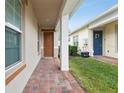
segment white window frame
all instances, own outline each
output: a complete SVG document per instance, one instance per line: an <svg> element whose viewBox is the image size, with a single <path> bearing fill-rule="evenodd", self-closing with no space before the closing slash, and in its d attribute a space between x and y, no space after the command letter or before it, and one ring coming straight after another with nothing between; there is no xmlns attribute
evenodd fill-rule
<svg viewBox="0 0 124 93"><path fill-rule="evenodd" d="M22 33L22 31L20 29L8 22L5 22L5 26L6 26L14 30L15 31L20 32L18 33Z"/></svg>

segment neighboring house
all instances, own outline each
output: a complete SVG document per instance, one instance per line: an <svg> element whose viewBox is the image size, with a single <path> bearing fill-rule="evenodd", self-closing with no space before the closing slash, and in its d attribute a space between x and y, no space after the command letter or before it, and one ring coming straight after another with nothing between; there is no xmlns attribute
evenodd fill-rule
<svg viewBox="0 0 124 93"><path fill-rule="evenodd" d="M97 55L101 55L111 57L118 58L118 6L116 5L112 7L111 8L104 12L94 19L87 23L86 24L75 31L69 34L70 41L69 42L70 45L75 45L75 40L73 39L75 36L78 37L78 50L85 51L89 51L90 55L90 56Z"/></svg>
<svg viewBox="0 0 124 93"><path fill-rule="evenodd" d="M69 69L68 45L68 29L69 19L75 11L80 5L83 0L5 0L5 52L5 63L6 73L5 71L6 79L6 93L21 93L35 68L37 65L40 59L46 57L58 57L58 39L60 38L60 47L61 45L60 52L60 60L61 64L60 67L62 71L68 71ZM58 33L60 33L60 37L59 34Z"/></svg>
<svg viewBox="0 0 124 93"><path fill-rule="evenodd" d="M77 37L76 41L77 43L76 47L77 46L78 46L78 52L81 53L79 51L89 51L87 50L88 48L86 47L88 47L87 43L88 43L88 30L87 26L82 29L72 32L69 36L70 40L69 43L70 45L74 45L75 47L75 42L74 38ZM86 46L86 45L87 45L87 46Z"/></svg>

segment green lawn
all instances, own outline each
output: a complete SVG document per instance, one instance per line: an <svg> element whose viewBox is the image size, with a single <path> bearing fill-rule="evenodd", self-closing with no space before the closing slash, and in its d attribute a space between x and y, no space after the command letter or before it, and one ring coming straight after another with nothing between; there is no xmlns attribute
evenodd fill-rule
<svg viewBox="0 0 124 93"><path fill-rule="evenodd" d="M70 60L69 65L70 63L70 70L72 73L80 83L81 86L86 89L88 93L117 93L118 89L118 67L115 65L113 65L101 62L96 60L92 58L87 58L75 57L71 57Z"/></svg>

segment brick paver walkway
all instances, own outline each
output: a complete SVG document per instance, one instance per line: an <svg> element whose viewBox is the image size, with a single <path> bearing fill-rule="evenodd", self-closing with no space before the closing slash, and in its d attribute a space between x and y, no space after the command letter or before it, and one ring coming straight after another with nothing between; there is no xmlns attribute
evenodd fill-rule
<svg viewBox="0 0 124 93"><path fill-rule="evenodd" d="M63 72L59 70L59 65L57 59L51 58L53 59L41 59L41 60L37 66L35 70L31 76L26 86L23 91L23 93L86 93L83 90L76 81L72 75L68 72Z"/></svg>

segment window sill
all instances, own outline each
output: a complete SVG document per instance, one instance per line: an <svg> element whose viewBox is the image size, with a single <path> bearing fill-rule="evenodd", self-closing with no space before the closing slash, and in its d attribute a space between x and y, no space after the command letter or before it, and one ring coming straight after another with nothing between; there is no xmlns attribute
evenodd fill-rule
<svg viewBox="0 0 124 93"><path fill-rule="evenodd" d="M5 25L6 26L20 33L22 33L20 29L8 22L6 22Z"/></svg>
<svg viewBox="0 0 124 93"><path fill-rule="evenodd" d="M6 85L7 85L20 73L26 66L26 64L22 64L22 65L13 71L10 75L6 76Z"/></svg>

